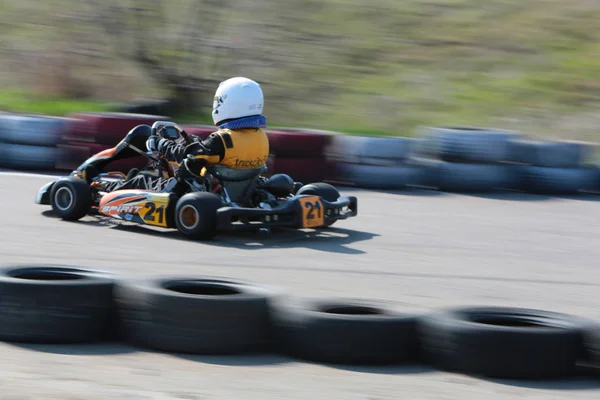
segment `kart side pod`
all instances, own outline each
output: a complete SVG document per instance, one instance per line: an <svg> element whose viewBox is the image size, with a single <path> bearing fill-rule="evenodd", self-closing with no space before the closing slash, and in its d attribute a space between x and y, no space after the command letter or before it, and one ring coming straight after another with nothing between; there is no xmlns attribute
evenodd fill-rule
<svg viewBox="0 0 600 400"><path fill-rule="evenodd" d="M101 199L98 209L100 213L114 218L130 222L167 228L175 228L174 213L175 206L179 197L172 193L157 193L144 190L129 189L125 190L120 190L106 194Z"/></svg>

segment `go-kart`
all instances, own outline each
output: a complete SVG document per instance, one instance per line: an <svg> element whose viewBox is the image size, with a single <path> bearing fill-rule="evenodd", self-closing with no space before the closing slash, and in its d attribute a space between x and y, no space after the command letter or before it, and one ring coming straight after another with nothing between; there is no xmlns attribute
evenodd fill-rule
<svg viewBox="0 0 600 400"><path fill-rule="evenodd" d="M288 174L275 174L269 177L264 176L268 166L244 170L237 170L218 165L211 165L190 155L186 157L180 165L174 165L155 153L146 151L146 141L151 134L157 134L167 139L185 143L188 147L198 140L188 134L174 122L156 121L149 130L147 125L139 125L131 130L116 146L93 155L67 176L46 184L40 188L35 199L36 204L49 205L62 220L76 221L90 214L111 217L121 221L178 230L187 238L204 240L211 239L219 232L253 229L271 232L271 228L320 228L329 227L337 221L357 216L357 198L353 196L341 196L335 187L323 182L304 184L294 181ZM148 189L122 189L102 191L102 183L115 180L122 181L137 174L145 174L170 179L169 184L159 190ZM111 162L140 155L148 157L148 164L140 170L132 170L126 175L121 172L111 172L108 167Z"/></svg>

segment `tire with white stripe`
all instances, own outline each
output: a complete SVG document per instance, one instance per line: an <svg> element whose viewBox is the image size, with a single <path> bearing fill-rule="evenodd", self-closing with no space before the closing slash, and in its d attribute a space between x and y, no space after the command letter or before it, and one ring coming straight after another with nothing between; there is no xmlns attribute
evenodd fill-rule
<svg viewBox="0 0 600 400"><path fill-rule="evenodd" d="M519 181L520 189L530 193L541 194L576 194L582 192L596 192L600 191L600 169L596 166L591 165L578 168L554 168L535 166L519 166Z"/></svg>
<svg viewBox="0 0 600 400"><path fill-rule="evenodd" d="M390 166L385 166L367 165L347 163L339 163L335 166L336 170L335 178L332 181L368 189L385 190L391 190L404 189L411 185L418 185L421 181L421 169L418 165L405 164Z"/></svg>
<svg viewBox="0 0 600 400"><path fill-rule="evenodd" d="M325 150L324 154L327 160L338 162L361 163L361 155L364 144L369 138L368 137L348 135L337 135L332 137L330 143Z"/></svg>
<svg viewBox="0 0 600 400"><path fill-rule="evenodd" d="M32 146L17 144L1 143L3 150L2 167L23 170L54 170L58 159L58 151L56 147L36 146Z"/></svg>
<svg viewBox="0 0 600 400"><path fill-rule="evenodd" d="M332 136L331 143L326 152L327 159L336 160L372 165L389 166L400 164L409 158L417 139L402 137L361 137L345 135Z"/></svg>
<svg viewBox="0 0 600 400"><path fill-rule="evenodd" d="M482 164L460 163L447 162L435 160L424 160L419 163L425 171L423 172L424 180L423 185L434 187L442 191L449 192L487 192L511 188L515 186L516 172L514 166L502 164Z"/></svg>
<svg viewBox="0 0 600 400"><path fill-rule="evenodd" d="M0 141L17 144L37 146L54 146L61 142L61 138L71 120L67 118L33 115L2 115L0 118Z"/></svg>
<svg viewBox="0 0 600 400"><path fill-rule="evenodd" d="M577 167L588 161L593 155L597 145L593 143L582 142L578 141L566 141L558 140L554 141L520 140L516 140L511 143L511 151L510 160L514 162L542 167L565 168Z"/></svg>
<svg viewBox="0 0 600 400"><path fill-rule="evenodd" d="M421 154L450 162L494 163L508 160L510 153L510 143L521 135L515 132L473 127L428 127L423 130L423 140L418 150Z"/></svg>

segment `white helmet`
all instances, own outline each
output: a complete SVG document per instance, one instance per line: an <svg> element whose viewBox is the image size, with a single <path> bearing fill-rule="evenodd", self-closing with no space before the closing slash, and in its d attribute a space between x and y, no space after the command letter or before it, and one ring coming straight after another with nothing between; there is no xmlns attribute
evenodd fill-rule
<svg viewBox="0 0 600 400"><path fill-rule="evenodd" d="M234 77L221 82L215 93L213 104L212 118L215 125L224 120L234 119L256 115L262 115L264 102L264 98L262 90L258 83L250 79L242 77Z"/></svg>

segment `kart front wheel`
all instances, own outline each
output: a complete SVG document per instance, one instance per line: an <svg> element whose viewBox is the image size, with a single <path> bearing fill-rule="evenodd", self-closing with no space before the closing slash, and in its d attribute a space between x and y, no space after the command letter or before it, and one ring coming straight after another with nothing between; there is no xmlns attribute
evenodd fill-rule
<svg viewBox="0 0 600 400"><path fill-rule="evenodd" d="M50 203L54 212L63 220L74 221L81 219L90 211L93 201L92 193L87 183L81 179L71 176L56 181L52 187L50 194Z"/></svg>
<svg viewBox="0 0 600 400"><path fill-rule="evenodd" d="M191 239L206 240L210 240L216 235L217 215L217 210L223 206L222 200L215 194L206 192L189 193L181 197L176 204L174 217L177 228L182 234Z"/></svg>

